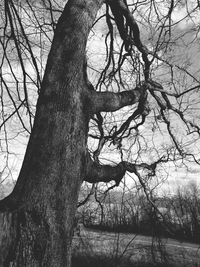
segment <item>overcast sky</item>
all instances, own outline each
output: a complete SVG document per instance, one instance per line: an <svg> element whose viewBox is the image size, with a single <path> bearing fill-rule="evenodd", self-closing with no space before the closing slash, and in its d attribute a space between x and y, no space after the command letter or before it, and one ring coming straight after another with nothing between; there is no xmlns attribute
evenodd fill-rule
<svg viewBox="0 0 200 267"><path fill-rule="evenodd" d="M188 10L192 10L197 1L189 0L183 3L182 7L176 8L172 15L173 22L178 24L173 28L174 30L175 36L173 36L174 40L178 37L172 51L168 53L176 62L182 64L182 61L189 62L191 71L195 72L195 77L198 77L200 64L199 57L200 59L199 33L194 29L194 25L200 23L200 17L197 13L193 14L191 18L186 18ZM169 178L165 182L162 188L164 189L167 187L173 189L181 184L186 184L192 180L199 182L199 178L200 168L192 162L185 166L179 162L175 165L173 164L169 164L163 168L159 169L159 174L162 179ZM106 26L102 23L98 23L95 28L97 30L91 32L91 38L88 43L89 66L91 64L94 68L101 69L105 55L105 44L104 40L107 30ZM6 173L16 181L18 174L24 154L29 135L25 134L14 140L10 140L10 148L9 163L11 173ZM167 137L163 134L159 134L159 131L152 133L151 123L149 122L148 129L142 126L139 130L141 134L146 137L146 141L150 144L153 140L157 145L161 145L163 143L167 143ZM101 157L102 162L118 162L121 160L119 151L111 147L112 151L108 153L108 147L107 147ZM158 33L154 33L153 29L151 29L151 36L149 31L148 39L143 26L140 23L140 27L144 30L141 35L147 46L151 49L156 37ZM128 116L129 109L126 108L115 115L115 121L119 118ZM156 75L161 81L166 78L167 80L167 74L164 78L163 68L160 72L159 67ZM95 72L89 70L89 73L91 81L95 81ZM128 140L124 146L127 151L132 146ZM189 100L193 101L197 108L198 104L197 99L194 97ZM181 141L189 144L190 136ZM175 120L174 127L180 128L179 122ZM200 144L194 149L195 153L199 153ZM6 155L2 154L1 161L5 160ZM130 184L132 180L128 174L127 178ZM138 16L138 21L142 22L142 18ZM199 111L198 109L196 115L200 118ZM17 134L12 129L12 134L13 136ZM131 159L131 156L126 155L126 159ZM117 40L120 44L120 39L118 35ZM165 8L163 5L163 13L165 12ZM96 142L90 144L95 146ZM146 156L148 162L149 158L150 157ZM162 49L160 53L162 56ZM184 135L184 129L182 129L183 133Z"/></svg>

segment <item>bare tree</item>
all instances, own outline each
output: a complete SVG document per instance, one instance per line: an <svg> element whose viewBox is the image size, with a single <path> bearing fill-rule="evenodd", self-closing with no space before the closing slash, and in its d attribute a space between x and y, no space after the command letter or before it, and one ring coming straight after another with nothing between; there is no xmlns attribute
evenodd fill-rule
<svg viewBox="0 0 200 267"><path fill-rule="evenodd" d="M1 4L1 47L3 56L1 60L1 79L2 127L4 136L5 144L9 143L7 123L15 114L21 131L31 133L21 170L16 184L11 194L0 202L1 220L0 242L1 254L1 266L71 266L71 245L78 195L82 181L93 183L114 181L115 186L119 185L126 172L132 173L139 181L149 201L153 204L148 184L159 167L176 160L185 164L186 160L198 163L198 147L192 145L199 140L198 118L191 108L198 108L199 82L196 72L186 58L183 63L172 57L174 48L177 54L180 43L184 36L177 36L177 21L173 22L173 12L182 7L181 3L173 1L157 4L153 1L99 0L68 0L63 8L61 1L53 1L8 0ZM88 40L93 37L93 33L102 19L105 27L105 52L99 66L94 66L94 62L86 57L92 56L91 51L86 49ZM102 164L100 155L110 147L116 150L120 157L116 164ZM199 7L197 2L192 9L186 7L186 18L190 18L198 12ZM123 119L119 119L113 113L124 108ZM163 134L165 140L156 142L158 134ZM33 100L37 90L39 94L36 106ZM47 63L44 71L42 63ZM189 136L192 142L183 136ZM128 147L130 152L125 156ZM198 26L194 31L198 34ZM141 126L146 130L142 133Z"/></svg>

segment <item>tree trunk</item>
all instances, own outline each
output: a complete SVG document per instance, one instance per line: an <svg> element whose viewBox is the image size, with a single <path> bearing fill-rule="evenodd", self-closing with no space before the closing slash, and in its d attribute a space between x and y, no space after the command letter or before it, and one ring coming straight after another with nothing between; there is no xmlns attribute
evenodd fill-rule
<svg viewBox="0 0 200 267"><path fill-rule="evenodd" d="M90 105L88 99L88 89L85 77L85 49L88 36L97 12L102 4L103 0L69 0L58 22L48 60L37 107L34 125L29 142L20 174L16 185L11 195L0 203L1 217L0 242L1 256L0 262L1 266L57 266L71 266L71 244L73 232L73 227L79 189L84 176L86 163L88 123L90 116Z"/></svg>

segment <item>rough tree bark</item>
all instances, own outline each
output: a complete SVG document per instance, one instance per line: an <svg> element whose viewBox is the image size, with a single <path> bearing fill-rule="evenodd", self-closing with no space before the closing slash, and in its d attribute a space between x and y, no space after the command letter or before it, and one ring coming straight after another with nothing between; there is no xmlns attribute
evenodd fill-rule
<svg viewBox="0 0 200 267"><path fill-rule="evenodd" d="M78 192L83 179L92 182L115 180L118 184L126 170L126 164L122 163L115 167L101 166L93 162L87 151L87 139L89 118L95 113L102 111L114 111L126 105L137 103L144 91L142 87L123 93L97 93L89 88L85 68L85 51L88 35L96 16L97 12L104 2L103 0L69 0L58 22L49 56L38 102L34 125L16 186L10 196L0 202L1 219L0 224L0 247L1 251L0 260L0 266L52 266L56 267L71 266L71 244L73 231L74 217L76 211Z"/></svg>

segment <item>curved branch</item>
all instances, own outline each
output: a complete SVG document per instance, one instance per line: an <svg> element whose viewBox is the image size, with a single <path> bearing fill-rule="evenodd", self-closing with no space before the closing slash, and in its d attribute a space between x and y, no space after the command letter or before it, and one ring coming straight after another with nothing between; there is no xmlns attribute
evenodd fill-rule
<svg viewBox="0 0 200 267"><path fill-rule="evenodd" d="M95 185L93 184L91 189L89 193L88 194L85 199L79 202L78 201L77 208L79 208L81 206L85 205L89 200L90 198L94 193L95 189Z"/></svg>
<svg viewBox="0 0 200 267"><path fill-rule="evenodd" d="M141 96L145 94L146 89L145 85L141 85L143 86L138 86L134 89L133 90L125 91L117 93L111 92L100 92L92 91L90 96L92 108L92 112L94 113L103 112L113 112L118 110L126 106L135 104L135 103L139 102Z"/></svg>
<svg viewBox="0 0 200 267"><path fill-rule="evenodd" d="M108 0L108 2L111 8L113 14L115 18L115 21L117 25L120 35L122 39L125 43L126 45L127 51L129 51L129 47L130 45L130 49L132 45L136 46L139 51L141 52L143 61L144 61L145 66L144 67L144 72L145 80L148 81L149 77L150 67L151 63L149 59L148 58L148 50L142 42L140 38L140 32L139 27L137 23L132 14L123 0ZM127 24L130 28L132 35L127 32L126 33L124 20L125 19Z"/></svg>
<svg viewBox="0 0 200 267"><path fill-rule="evenodd" d="M92 160L89 153L87 155L87 166L86 175L84 179L84 181L91 183L95 183L102 182L107 183L111 181L115 181L117 186L118 186L124 176L126 172L127 171L131 173L133 173L138 177L140 177L138 170L145 169L150 173L147 175L151 176L155 176L156 168L159 163L165 163L170 159L164 156L161 157L156 161L151 164L144 163L136 164L125 161L123 161L118 164L114 166L108 165L102 165ZM144 183L141 179L140 183L143 185Z"/></svg>
<svg viewBox="0 0 200 267"><path fill-rule="evenodd" d="M84 179L86 182L93 183L103 182L107 183L111 181L115 181L117 186L120 182L125 174L126 170L124 165L121 161L118 165L114 166L106 165L102 165L92 160L88 152L88 159L87 170L86 175Z"/></svg>

